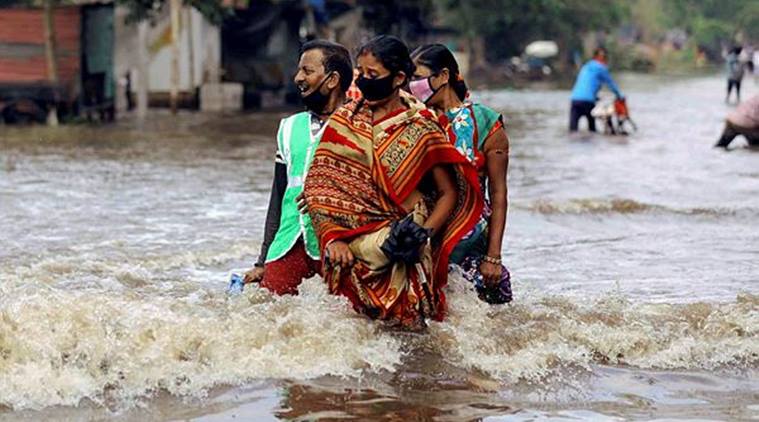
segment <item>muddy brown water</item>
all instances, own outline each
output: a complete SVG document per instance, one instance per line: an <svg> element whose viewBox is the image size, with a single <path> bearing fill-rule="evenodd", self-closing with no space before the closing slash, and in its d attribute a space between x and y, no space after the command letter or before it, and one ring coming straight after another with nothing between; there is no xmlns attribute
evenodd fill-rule
<svg viewBox="0 0 759 422"><path fill-rule="evenodd" d="M450 285L451 316L422 334L393 333L353 313L344 300L329 296L318 278L304 283L301 296L276 298L251 288L242 297L228 298L224 291L229 270L248 266L256 259L270 185L278 113L244 115L156 114L141 128L128 118L112 126L0 128L0 420L101 420L278 420L582 420L673 419L748 420L759 416L759 153L739 147L729 153L712 150L726 112L721 77L675 78L628 75L620 79L640 131L626 138L567 134L568 92L547 90L479 92L474 96L504 113L512 142L509 220L503 255L514 277L515 303L501 307L485 306L456 275ZM744 96L759 92L759 86L747 80Z"/></svg>

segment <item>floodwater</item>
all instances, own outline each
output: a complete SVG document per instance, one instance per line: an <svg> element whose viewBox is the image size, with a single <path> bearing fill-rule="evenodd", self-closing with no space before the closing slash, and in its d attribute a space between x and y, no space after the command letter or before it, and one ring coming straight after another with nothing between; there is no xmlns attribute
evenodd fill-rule
<svg viewBox="0 0 759 422"><path fill-rule="evenodd" d="M254 287L231 299L224 292L229 270L249 266L257 257L271 177L277 113L238 116L158 115L140 129L128 120L110 127L0 128L0 420L101 420L325 420L609 420L646 419L757 420L759 411L759 153L741 148L726 152L712 149L729 106L723 103L723 80L718 77L674 78L629 75L620 79L640 132L625 138L567 134L568 92L550 90L481 92L475 96L504 113L512 142L509 220L503 255L513 274L515 303L501 307L484 304L455 276L450 284L450 317L422 334L391 332L353 313L344 299L329 296L318 278L305 282L299 297L274 297ZM758 85L746 80L744 96L759 92Z"/></svg>

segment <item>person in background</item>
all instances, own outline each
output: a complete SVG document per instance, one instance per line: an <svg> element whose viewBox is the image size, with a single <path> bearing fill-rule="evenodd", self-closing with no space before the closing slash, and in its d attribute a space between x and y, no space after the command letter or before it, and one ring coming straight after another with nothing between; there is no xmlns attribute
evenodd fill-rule
<svg viewBox="0 0 759 422"><path fill-rule="evenodd" d="M347 92L346 91L346 96L348 100L357 100L361 98L361 93L359 89L356 85L356 81L359 75L358 70L354 68L353 80Z"/></svg>
<svg viewBox="0 0 759 422"><path fill-rule="evenodd" d="M759 94L752 97L748 100L738 105L735 110L728 114L723 132L715 147L719 147L727 149L730 143L739 135L743 135L747 140L750 147L759 147Z"/></svg>
<svg viewBox="0 0 759 422"><path fill-rule="evenodd" d="M726 57L727 85L727 92L725 102L729 104L730 95L734 87L736 94L736 101L740 103L740 93L742 80L745 72L746 66L744 62L742 61L740 56L742 51L742 47L736 45L729 53Z"/></svg>
<svg viewBox="0 0 759 422"><path fill-rule="evenodd" d="M583 65L578 75L571 93L571 98L570 121L569 128L570 132L574 132L578 130L578 125L580 117L585 117L588 122L588 129L592 132L596 132L595 120L591 113L597 101L597 94L605 83L613 92L618 100L625 98L612 78L607 65L608 54L606 48L600 47L594 51L593 59Z"/></svg>
<svg viewBox="0 0 759 422"><path fill-rule="evenodd" d="M477 168L479 179L479 191L484 203L483 211L476 226L459 242L450 257L450 263L460 266L464 277L474 285L480 298L490 303L504 303L512 300L509 270L502 264L502 241L505 230L508 205L507 175L509 159L509 140L504 127L503 116L490 108L467 100L468 89L460 73L458 64L452 52L442 44L432 44L419 47L411 54L416 68L409 90L414 96L438 113L439 120L450 141L463 156Z"/></svg>
<svg viewBox="0 0 759 422"><path fill-rule="evenodd" d="M483 204L477 192L478 184L476 170L448 141L433 113L414 97L403 90L414 70L407 46L396 37L380 35L361 47L357 58L358 78L356 83L364 97L337 110L330 120L316 152L305 183L304 193L308 211L319 239L324 263L323 277L331 293L348 297L357 311L371 318L382 320L395 327L413 330L424 329L427 318L444 319L446 307L444 289L448 274L448 257L455 244L477 223Z"/></svg>
<svg viewBox="0 0 759 422"><path fill-rule="evenodd" d="M297 199L303 190L303 183L310 163L330 115L345 102L345 94L352 81L352 64L349 52L342 45L322 40L312 40L302 45L298 70L293 80L298 88L307 111L294 114L281 120L277 136L277 149L275 161L275 173L266 217L264 239L258 260L253 268L244 274L244 283L260 282L261 286L279 294L297 294L299 284L305 279L313 276L320 271L319 247L309 216L299 213Z"/></svg>

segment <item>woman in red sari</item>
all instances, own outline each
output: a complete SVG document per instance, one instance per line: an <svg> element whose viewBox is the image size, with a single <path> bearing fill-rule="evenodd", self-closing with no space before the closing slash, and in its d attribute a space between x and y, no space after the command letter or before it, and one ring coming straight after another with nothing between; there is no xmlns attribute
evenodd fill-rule
<svg viewBox="0 0 759 422"><path fill-rule="evenodd" d="M448 141L432 113L412 96L401 91L414 71L408 49L402 41L392 36L379 36L360 48L357 61L359 76L356 82L363 96L338 109L332 116L310 166L304 189L304 197L325 258L324 277L332 293L347 296L356 310L369 316L408 328L416 329L424 327L426 317L442 320L446 311L445 297L442 290L447 280L448 256L458 241L478 220L483 204L478 192L477 171Z"/></svg>

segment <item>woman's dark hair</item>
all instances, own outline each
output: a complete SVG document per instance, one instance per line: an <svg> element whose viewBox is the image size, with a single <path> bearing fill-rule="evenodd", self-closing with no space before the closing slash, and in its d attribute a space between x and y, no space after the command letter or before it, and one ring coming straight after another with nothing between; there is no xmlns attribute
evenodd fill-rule
<svg viewBox="0 0 759 422"><path fill-rule="evenodd" d="M376 57L382 64L386 68L393 74L403 71L407 77L405 83L409 81L414 72L415 67L410 57L408 48L405 43L395 36L381 35L372 39L358 49L358 56L369 53Z"/></svg>
<svg viewBox="0 0 759 422"><path fill-rule="evenodd" d="M323 65L326 72L337 72L340 78L340 86L342 91L345 92L349 89L353 79L353 68L349 52L344 46L327 40L316 39L305 43L300 50L301 55L306 52L313 49L319 49L323 55Z"/></svg>
<svg viewBox="0 0 759 422"><path fill-rule="evenodd" d="M461 101L464 101L468 92L468 88L461 75L458 63L457 63L453 54L448 48L441 44L429 44L418 47L411 55L419 65L423 65L427 67L435 74L439 74L442 70L447 68L449 72L449 77L448 82Z"/></svg>

